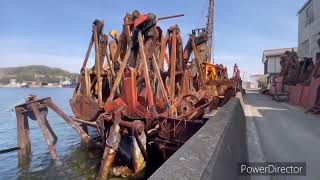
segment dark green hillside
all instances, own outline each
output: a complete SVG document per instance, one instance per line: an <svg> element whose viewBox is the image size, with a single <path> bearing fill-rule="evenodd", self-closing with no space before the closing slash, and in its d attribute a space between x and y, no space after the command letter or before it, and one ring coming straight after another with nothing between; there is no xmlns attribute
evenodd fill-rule
<svg viewBox="0 0 320 180"><path fill-rule="evenodd" d="M55 68L46 66L38 65L32 65L30 66L12 67L0 68L0 83L4 84L9 83L10 79L16 79L17 82L30 81L36 81L52 83L59 83L61 78L63 80L67 77L74 81L78 75L75 73L71 73L67 71L60 68Z"/></svg>

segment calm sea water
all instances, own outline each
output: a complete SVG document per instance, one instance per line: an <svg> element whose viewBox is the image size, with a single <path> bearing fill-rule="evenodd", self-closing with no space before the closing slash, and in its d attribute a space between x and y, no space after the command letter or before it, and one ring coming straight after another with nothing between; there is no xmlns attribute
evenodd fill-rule
<svg viewBox="0 0 320 180"><path fill-rule="evenodd" d="M10 180L11 179L93 179L98 168L97 166L101 153L95 152L92 150L88 151L88 149L81 144L78 134L71 128L58 116L54 112L49 111L48 116L48 120L57 136L58 136L56 147L59 158L63 163L62 165L57 165L52 160L47 148L47 145L38 126L36 121L29 120L32 149L31 162L26 166L18 166L17 151L3 154L0 154L0 179ZM71 115L72 113L69 102L74 89L62 88L47 89L39 88L0 88L0 149L4 149L17 146L17 139L16 118L15 113L10 110L15 104L31 94L37 95L38 98L51 97L55 103L59 105L62 110Z"/></svg>

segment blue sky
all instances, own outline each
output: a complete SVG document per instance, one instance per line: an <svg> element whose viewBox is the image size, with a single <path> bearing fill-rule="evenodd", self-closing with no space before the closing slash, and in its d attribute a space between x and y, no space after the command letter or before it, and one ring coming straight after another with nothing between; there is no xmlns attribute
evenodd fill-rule
<svg viewBox="0 0 320 180"><path fill-rule="evenodd" d="M125 13L137 9L143 12L153 12L160 16L164 16L185 13L184 17L160 22L160 26L165 29L174 24L178 24L185 38L192 29L204 27L206 18L208 0L119 0L115 1L105 0L56 0L52 1L34 0L14 0L6 1L2 0L0 4L0 67L40 64L60 67L73 72L79 72L91 34L91 24L96 17L105 20L105 32L114 29L121 31L122 19ZM263 73L263 66L261 62L262 50L267 49L297 46L298 28L298 21L297 12L307 0L216 0L215 17L215 58L217 63L226 64L230 71L235 62L239 64L240 69L248 75L252 74Z"/></svg>

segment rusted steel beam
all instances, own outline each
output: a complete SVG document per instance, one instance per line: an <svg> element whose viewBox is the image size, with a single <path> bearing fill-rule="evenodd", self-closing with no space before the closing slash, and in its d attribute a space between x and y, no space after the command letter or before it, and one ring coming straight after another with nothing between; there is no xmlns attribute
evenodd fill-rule
<svg viewBox="0 0 320 180"><path fill-rule="evenodd" d="M91 85L89 71L88 73L88 68L86 68L82 71L84 71L84 80L85 84L84 85L85 93L87 97L90 97L90 89Z"/></svg>
<svg viewBox="0 0 320 180"><path fill-rule="evenodd" d="M18 153L19 161L20 162L24 162L24 161L29 154L30 156L31 150L31 145L29 129L28 122L28 118L23 114L22 113L23 108L19 107L16 107L15 110L16 110L17 124L17 135L18 145L20 149Z"/></svg>
<svg viewBox="0 0 320 180"><path fill-rule="evenodd" d="M113 65L111 61L109 47L108 45L106 51L106 56L107 62L111 72L112 77L114 78L116 76Z"/></svg>
<svg viewBox="0 0 320 180"><path fill-rule="evenodd" d="M107 100L107 102L111 102L114 98L115 92L119 85L121 81L123 74L124 71L129 59L131 54L132 44L131 42L129 46L129 47L123 60L121 64L120 68L118 72L115 80L113 84L112 88L110 92L110 94Z"/></svg>
<svg viewBox="0 0 320 180"><path fill-rule="evenodd" d="M145 53L144 52L144 47L143 38L140 30L138 34L139 47L139 51L141 56L142 62L142 66L144 73L143 72L144 76L146 85L148 101L149 108L150 108L154 111L155 111L154 100L151 86L150 81L148 66Z"/></svg>
<svg viewBox="0 0 320 180"><path fill-rule="evenodd" d="M186 69L183 74L182 87L181 94L184 95L190 94L192 91L191 85L192 83L192 73L191 69Z"/></svg>
<svg viewBox="0 0 320 180"><path fill-rule="evenodd" d="M130 49L131 47L131 39L130 26L131 24L127 22L131 22L131 16L129 15L127 15L124 19L123 31L122 31L120 36L119 37L116 41L117 43L117 47L115 55L113 60L115 61L119 61L123 56L123 53L127 51L129 47Z"/></svg>
<svg viewBox="0 0 320 180"><path fill-rule="evenodd" d="M39 108L39 104L37 103L32 103L30 104L33 112L37 119L37 122L46 141L47 142L49 151L53 160L58 160L58 158L56 150L54 146L54 139L47 127L46 125L45 114L47 112L40 112Z"/></svg>
<svg viewBox="0 0 320 180"><path fill-rule="evenodd" d="M81 69L85 69L89 58L90 54L93 44L93 38L94 40L93 34L92 34L89 44L86 54L83 64Z"/></svg>
<svg viewBox="0 0 320 180"><path fill-rule="evenodd" d="M165 54L164 59L165 59L167 64L168 64L169 67L170 65L170 61L169 56L167 52L165 52Z"/></svg>
<svg viewBox="0 0 320 180"><path fill-rule="evenodd" d="M166 89L165 88L161 75L160 71L158 66L154 55L153 55L152 59L152 63L154 68L156 77L158 81L159 86L163 97L168 107L170 106L169 100Z"/></svg>
<svg viewBox="0 0 320 180"><path fill-rule="evenodd" d="M175 29L172 32L171 40L171 44L170 61L170 90L169 92L171 101L173 101L175 97L175 93L176 77L176 67L177 49L177 33Z"/></svg>
<svg viewBox="0 0 320 180"><path fill-rule="evenodd" d="M97 86L98 100L100 107L103 107L102 96L102 87L101 70L101 66L100 51L98 35L98 31L97 26L94 26L94 34L95 52L95 73L97 80Z"/></svg>
<svg viewBox="0 0 320 180"><path fill-rule="evenodd" d="M54 131L53 130L47 119L46 115L45 114L43 115L44 119L44 123L47 128L49 131L53 139L53 144L56 144L58 138Z"/></svg>
<svg viewBox="0 0 320 180"><path fill-rule="evenodd" d="M66 123L72 127L80 136L81 140L86 143L89 143L90 138L86 132L76 123L66 114L53 102L51 98L49 98L44 100L44 103L55 112L63 119L64 119Z"/></svg>
<svg viewBox="0 0 320 180"><path fill-rule="evenodd" d="M201 62L200 61L200 57L197 49L195 45L194 39L195 38L191 37L191 45L194 53L196 65L199 75L200 79L200 86L203 87L204 85L203 81L204 82L205 81L204 76L204 74Z"/></svg>
<svg viewBox="0 0 320 180"><path fill-rule="evenodd" d="M124 32L127 45L129 45L131 42L131 34L130 25L126 24L131 21L131 16L126 16L124 20Z"/></svg>
<svg viewBox="0 0 320 180"><path fill-rule="evenodd" d="M162 69L163 67L163 63L166 53L168 40L170 36L169 35L168 31L166 35L162 40L160 49L160 53L158 61L158 67Z"/></svg>
<svg viewBox="0 0 320 180"><path fill-rule="evenodd" d="M185 66L186 62L184 62L183 53L184 53L183 48L183 42L180 32L179 32L177 37L178 47L178 62L179 64L178 71L183 71L185 70Z"/></svg>
<svg viewBox="0 0 320 180"><path fill-rule="evenodd" d="M125 45L123 44L126 44L125 36L125 32L123 31L119 37L116 42L116 50L113 61L120 61L121 59L120 55L122 54L122 50L125 49Z"/></svg>

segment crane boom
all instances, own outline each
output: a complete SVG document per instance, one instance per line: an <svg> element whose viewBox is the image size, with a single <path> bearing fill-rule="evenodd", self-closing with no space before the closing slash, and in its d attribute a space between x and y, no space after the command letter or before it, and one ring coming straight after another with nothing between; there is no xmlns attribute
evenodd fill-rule
<svg viewBox="0 0 320 180"><path fill-rule="evenodd" d="M206 30L208 35L208 39L207 44L209 49L208 58L212 59L212 63L214 63L214 59L215 58L211 57L213 53L213 49L214 33L214 7L215 3L214 0L209 0L208 14L207 19Z"/></svg>

